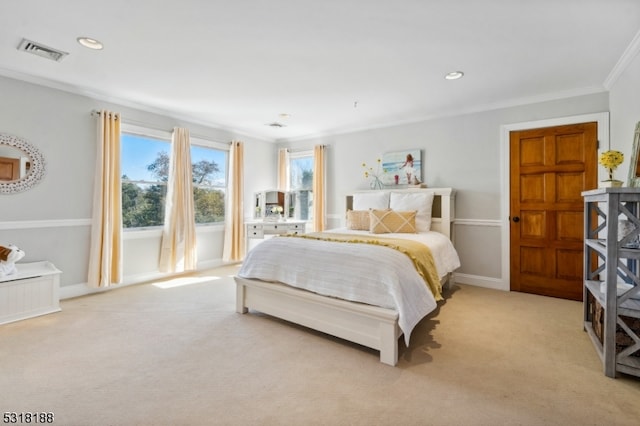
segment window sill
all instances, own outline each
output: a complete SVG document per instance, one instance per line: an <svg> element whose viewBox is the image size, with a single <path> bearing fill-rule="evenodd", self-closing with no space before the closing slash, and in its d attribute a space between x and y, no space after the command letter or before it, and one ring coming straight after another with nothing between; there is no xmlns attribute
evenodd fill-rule
<svg viewBox="0 0 640 426"><path fill-rule="evenodd" d="M131 240L153 238L158 238L162 236L163 228L161 227L150 227L146 228L132 228L123 230L123 240ZM214 224L201 224L203 225L196 224L196 233L206 233L223 232L225 227L225 223L216 223Z"/></svg>

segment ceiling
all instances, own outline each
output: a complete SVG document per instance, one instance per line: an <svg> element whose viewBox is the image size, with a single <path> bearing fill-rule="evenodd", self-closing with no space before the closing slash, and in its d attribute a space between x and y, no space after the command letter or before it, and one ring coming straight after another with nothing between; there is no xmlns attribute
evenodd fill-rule
<svg viewBox="0 0 640 426"><path fill-rule="evenodd" d="M179 2L144 0L64 0L5 0L0 3L0 74L83 94L106 101L160 113L269 140L291 140L417 121L424 119L605 91L625 57L636 53L640 27L640 1L636 0L339 0L183 0ZM69 53L60 63L19 51L17 47L23 38ZM80 35L98 39L105 47L97 52L81 46L76 40ZM463 70L464 78L453 81L444 80L446 72ZM267 126L277 121L286 127Z"/></svg>

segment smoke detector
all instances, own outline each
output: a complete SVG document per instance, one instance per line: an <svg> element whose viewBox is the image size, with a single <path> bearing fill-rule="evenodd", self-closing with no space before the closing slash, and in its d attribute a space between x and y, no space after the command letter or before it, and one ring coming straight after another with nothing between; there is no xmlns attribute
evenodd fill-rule
<svg viewBox="0 0 640 426"><path fill-rule="evenodd" d="M17 48L18 50L36 55L58 62L62 60L69 53L55 49L33 41L27 39L23 39L20 43Z"/></svg>

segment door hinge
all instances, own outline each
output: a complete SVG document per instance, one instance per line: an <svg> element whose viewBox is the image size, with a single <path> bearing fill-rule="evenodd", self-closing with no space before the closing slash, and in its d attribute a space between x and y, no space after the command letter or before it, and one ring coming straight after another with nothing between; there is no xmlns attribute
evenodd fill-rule
<svg viewBox="0 0 640 426"><path fill-rule="evenodd" d="M601 141L597 140L597 150L601 149L600 148L600 142Z"/></svg>

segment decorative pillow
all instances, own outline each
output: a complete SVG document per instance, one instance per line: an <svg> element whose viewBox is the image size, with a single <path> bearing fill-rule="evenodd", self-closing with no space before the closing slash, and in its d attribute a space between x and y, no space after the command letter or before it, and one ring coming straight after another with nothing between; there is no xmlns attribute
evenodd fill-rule
<svg viewBox="0 0 640 426"><path fill-rule="evenodd" d="M417 232L425 232L430 230L432 217L432 208L434 196L434 192L426 192L408 191L406 192L391 192L390 197L390 207L392 210L403 211L417 211L416 218L416 228Z"/></svg>
<svg viewBox="0 0 640 426"><path fill-rule="evenodd" d="M416 211L408 211L380 210L373 209L369 211L370 217L370 232L375 234L384 233L416 233Z"/></svg>
<svg viewBox="0 0 640 426"><path fill-rule="evenodd" d="M390 195L389 192L371 192L361 193L355 193L353 196L353 203L352 207L354 211L358 210L381 209L389 209L389 199Z"/></svg>
<svg viewBox="0 0 640 426"><path fill-rule="evenodd" d="M351 230L364 230L369 231L370 227L370 212L367 210L348 210L346 218L346 227Z"/></svg>

